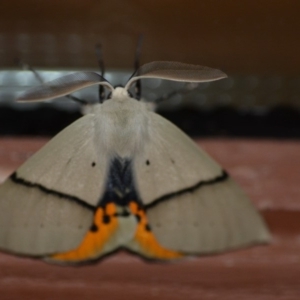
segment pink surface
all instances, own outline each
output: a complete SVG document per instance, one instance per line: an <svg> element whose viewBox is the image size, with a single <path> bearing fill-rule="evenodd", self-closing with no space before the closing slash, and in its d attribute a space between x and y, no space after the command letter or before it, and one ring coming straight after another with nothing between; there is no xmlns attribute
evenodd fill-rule
<svg viewBox="0 0 300 300"><path fill-rule="evenodd" d="M300 143L291 141L225 140L212 139L199 141L202 147L224 166L242 186L262 212L273 234L273 241L271 245L261 246L210 257L200 257L172 264L148 263L127 253L118 253L94 265L75 268L49 265L39 261L0 254L0 299L113 299L162 299L166 300L187 299L257 299L261 300L282 299L300 299L300 191L298 187L300 180ZM1 138L0 143L0 182L41 146L45 143L46 139L15 139Z"/></svg>
<svg viewBox="0 0 300 300"><path fill-rule="evenodd" d="M41 262L1 255L0 260L0 283L1 299L102 299L162 299L166 300L197 299L294 299L300 299L300 261L299 257L300 241L296 243L289 238L285 239L276 238L273 246L263 246L212 257L199 258L175 264L149 264L133 256L121 253L113 256L95 265L76 268L51 266Z"/></svg>

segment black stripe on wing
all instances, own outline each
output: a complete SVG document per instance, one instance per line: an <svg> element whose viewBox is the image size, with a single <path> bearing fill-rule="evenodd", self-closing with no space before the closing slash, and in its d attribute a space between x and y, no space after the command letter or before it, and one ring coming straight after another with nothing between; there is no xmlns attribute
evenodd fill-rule
<svg viewBox="0 0 300 300"><path fill-rule="evenodd" d="M145 210L149 209L155 206L164 201L169 200L182 195L184 194L191 193L195 191L204 186L211 185L227 180L229 177L228 173L224 170L222 170L222 173L218 176L208 180L202 180L197 183L194 185L174 192L168 193L154 200L150 203L146 205L144 205Z"/></svg>
<svg viewBox="0 0 300 300"><path fill-rule="evenodd" d="M48 188L43 185L36 183L31 182L18 176L16 172L14 172L10 177L10 178L14 183L30 188L37 189L46 194L52 195L61 198L69 200L75 202L80 205L84 207L93 211L95 210L95 206L91 205L84 201L84 200L72 195L67 194L51 189Z"/></svg>

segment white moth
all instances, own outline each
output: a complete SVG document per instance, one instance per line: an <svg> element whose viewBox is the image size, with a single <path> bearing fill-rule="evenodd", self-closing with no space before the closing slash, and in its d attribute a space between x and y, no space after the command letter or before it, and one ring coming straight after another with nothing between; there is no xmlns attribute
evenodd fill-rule
<svg viewBox="0 0 300 300"><path fill-rule="evenodd" d="M28 91L19 97L19 101L40 101L62 96L91 85L102 85L111 91L110 98L94 107L92 112L84 116L63 130L12 174L0 188L0 248L4 251L20 255L26 255L63 264L74 264L97 259L118 249L126 249L147 258L165 260L177 259L187 255L197 255L215 253L246 246L269 242L270 235L262 219L248 199L228 174L177 127L148 108L146 104L133 98L127 90L138 80L144 78L156 78L188 82L205 82L221 79L227 76L221 71L205 67L172 62L155 62L142 65L124 87L115 88L96 72L82 72L69 75Z"/></svg>

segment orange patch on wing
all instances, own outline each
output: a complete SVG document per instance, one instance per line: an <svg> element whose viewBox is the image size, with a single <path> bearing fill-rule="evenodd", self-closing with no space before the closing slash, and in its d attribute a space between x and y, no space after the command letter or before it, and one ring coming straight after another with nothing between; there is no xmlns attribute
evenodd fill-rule
<svg viewBox="0 0 300 300"><path fill-rule="evenodd" d="M105 206L105 210L100 207L96 210L94 217L93 226L86 235L80 245L76 249L66 252L53 255L49 258L52 260L58 260L64 262L78 262L97 258L100 255L104 245L115 231L118 225L118 220L114 215L116 212L116 207L114 203L110 203ZM105 217L110 220L108 222L104 222Z"/></svg>
<svg viewBox="0 0 300 300"><path fill-rule="evenodd" d="M145 211L141 209L139 209L138 204L134 202L130 202L129 205L131 212L139 218L139 222L137 228L134 239L140 246L141 254L145 255L146 257L158 259L173 259L180 258L184 256L182 253L164 248L159 244L151 230L147 230L148 222Z"/></svg>

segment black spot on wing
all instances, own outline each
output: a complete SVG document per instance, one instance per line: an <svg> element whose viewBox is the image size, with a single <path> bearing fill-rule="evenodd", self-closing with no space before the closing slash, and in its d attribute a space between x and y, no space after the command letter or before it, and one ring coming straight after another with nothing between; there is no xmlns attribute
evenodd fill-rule
<svg viewBox="0 0 300 300"><path fill-rule="evenodd" d="M146 165L150 165L150 161L148 160L146 160Z"/></svg>
<svg viewBox="0 0 300 300"><path fill-rule="evenodd" d="M147 223L145 226L145 230L147 231L151 231L151 228L149 224Z"/></svg>
<svg viewBox="0 0 300 300"><path fill-rule="evenodd" d="M116 213L115 212L114 216L119 217L127 217L131 216L131 213L125 209L123 209L122 212Z"/></svg>
<svg viewBox="0 0 300 300"><path fill-rule="evenodd" d="M93 232L97 232L99 229L97 225L96 224L92 224L91 228L90 226L90 231Z"/></svg>
<svg viewBox="0 0 300 300"><path fill-rule="evenodd" d="M103 218L103 223L105 224L109 224L111 220L111 217L108 215L104 215Z"/></svg>

